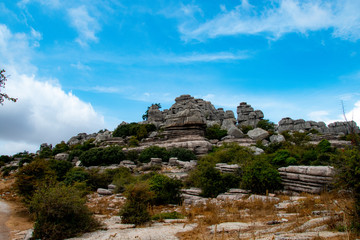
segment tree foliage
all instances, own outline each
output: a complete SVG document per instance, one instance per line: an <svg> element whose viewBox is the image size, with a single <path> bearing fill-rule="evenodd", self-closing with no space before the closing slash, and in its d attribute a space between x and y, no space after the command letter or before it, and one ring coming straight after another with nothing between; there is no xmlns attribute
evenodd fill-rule
<svg viewBox="0 0 360 240"><path fill-rule="evenodd" d="M1 88L5 88L5 83L7 80L7 76L5 76L5 70L4 69L0 70L0 103L2 106L5 99L11 101L15 102L19 99L15 98L13 98L9 96L5 93L1 93Z"/></svg>

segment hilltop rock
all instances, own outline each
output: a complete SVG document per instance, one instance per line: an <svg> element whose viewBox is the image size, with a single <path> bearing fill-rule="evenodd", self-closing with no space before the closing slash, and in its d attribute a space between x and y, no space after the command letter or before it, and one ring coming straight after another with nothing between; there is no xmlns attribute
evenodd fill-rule
<svg viewBox="0 0 360 240"><path fill-rule="evenodd" d="M237 119L239 126L249 126L256 127L256 126L260 120L264 118L264 115L262 111L260 110L254 110L250 105L245 102L241 102L237 109L238 118Z"/></svg>

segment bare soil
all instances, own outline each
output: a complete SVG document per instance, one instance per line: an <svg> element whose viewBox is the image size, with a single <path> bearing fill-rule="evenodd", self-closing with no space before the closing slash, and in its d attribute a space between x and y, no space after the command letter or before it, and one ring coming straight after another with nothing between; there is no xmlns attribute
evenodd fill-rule
<svg viewBox="0 0 360 240"><path fill-rule="evenodd" d="M33 222L27 209L16 195L13 186L15 179L12 177L8 177L8 178L0 180L0 199L1 203L0 207L2 211L0 215L0 234L4 232L4 237L0 236L0 239L16 239L16 234L25 230L27 230L33 227Z"/></svg>

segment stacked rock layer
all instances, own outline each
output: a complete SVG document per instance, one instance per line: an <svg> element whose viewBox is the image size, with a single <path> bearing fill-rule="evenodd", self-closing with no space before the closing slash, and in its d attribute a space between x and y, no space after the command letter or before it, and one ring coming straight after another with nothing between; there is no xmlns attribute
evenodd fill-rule
<svg viewBox="0 0 360 240"><path fill-rule="evenodd" d="M318 194L330 188L332 183L335 172L334 168L329 166L290 166L284 167L278 169L281 176L283 185L285 190L310 193L314 194Z"/></svg>

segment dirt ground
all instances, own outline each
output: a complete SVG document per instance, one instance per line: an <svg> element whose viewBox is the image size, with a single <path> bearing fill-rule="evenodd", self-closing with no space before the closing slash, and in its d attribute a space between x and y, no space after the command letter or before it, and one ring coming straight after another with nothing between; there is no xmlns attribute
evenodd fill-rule
<svg viewBox="0 0 360 240"><path fill-rule="evenodd" d="M27 230L33 227L33 223L27 210L25 206L24 206L16 195L12 186L13 186L15 180L11 177L5 179L1 179L0 184L0 200L4 203L3 208L10 208L5 213L0 215L0 232L8 230L10 235L10 239L16 239L16 234L25 230Z"/></svg>

